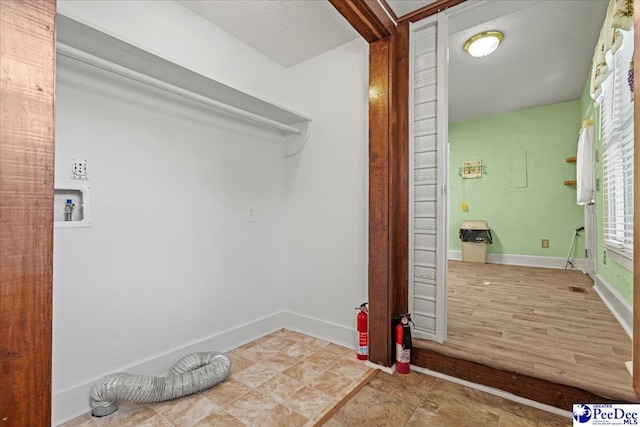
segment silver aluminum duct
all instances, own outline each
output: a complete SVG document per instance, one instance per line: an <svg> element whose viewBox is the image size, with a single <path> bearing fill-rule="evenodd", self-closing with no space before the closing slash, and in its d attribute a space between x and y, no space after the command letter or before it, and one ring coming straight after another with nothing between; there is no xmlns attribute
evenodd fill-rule
<svg viewBox="0 0 640 427"><path fill-rule="evenodd" d="M231 361L227 356L217 352L198 352L186 356L179 360L171 369L168 374L157 377L124 373L118 373L105 376L94 384L90 394L92 410L92 415L98 417L109 415L118 410L121 401L129 401L143 403L155 403L174 399L193 394L213 386L227 379L231 372Z"/></svg>

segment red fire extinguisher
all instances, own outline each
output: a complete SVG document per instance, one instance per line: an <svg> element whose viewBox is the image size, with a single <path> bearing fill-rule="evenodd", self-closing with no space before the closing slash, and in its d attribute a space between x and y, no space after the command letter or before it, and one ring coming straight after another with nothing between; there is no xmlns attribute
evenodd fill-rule
<svg viewBox="0 0 640 427"><path fill-rule="evenodd" d="M368 313L367 302L360 304L360 307L356 307L355 309L360 311L357 316L357 328L359 339L357 354L357 358L360 360L368 360Z"/></svg>
<svg viewBox="0 0 640 427"><path fill-rule="evenodd" d="M410 314L408 312L397 317L400 321L396 327L396 371L401 374L408 374L410 371L410 352L412 345L411 332L409 322L411 322Z"/></svg>

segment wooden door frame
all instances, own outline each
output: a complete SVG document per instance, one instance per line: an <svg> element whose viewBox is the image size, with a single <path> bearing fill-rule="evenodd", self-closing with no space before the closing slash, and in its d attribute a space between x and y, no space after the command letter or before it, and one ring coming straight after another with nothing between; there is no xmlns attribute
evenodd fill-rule
<svg viewBox="0 0 640 427"><path fill-rule="evenodd" d="M4 0L0 2L1 58L5 65L17 58L11 70L2 68L0 90L2 97L0 128L0 280L0 336L2 372L1 384L11 384L0 391L0 419L6 419L17 425L50 426L51 422L52 233L53 189L55 46L55 0L22 1ZM404 97L408 94L408 22L415 20L401 18L398 27L375 0L329 0L370 44L381 42L373 47L370 54L370 76L374 81L370 88L380 90L370 102L370 191L369 296L371 304L371 360L387 366L391 365L391 317L407 309L407 207L408 135L406 129L408 107ZM640 395L640 261L634 257L634 383L635 392ZM640 169L640 106L635 102L635 169ZM438 8L422 13L434 14L462 0L439 1ZM635 11L635 44L640 44L640 10ZM634 55L636 73L640 68L640 48ZM635 213L634 222L635 235L640 236L640 226ZM640 254L640 239L635 238L634 251ZM640 174L635 174L635 188L640 188ZM640 196L635 192L635 206L640 206ZM635 94L640 90L636 79ZM22 62L28 56L29 64Z"/></svg>
<svg viewBox="0 0 640 427"><path fill-rule="evenodd" d="M0 424L16 426L51 426L52 283L54 162L55 30L56 0L0 0L0 274L0 363Z"/></svg>
<svg viewBox="0 0 640 427"><path fill-rule="evenodd" d="M441 0L405 17L401 17L398 23L390 9L385 10L376 0L329 0L335 7L369 44L369 269L368 284L369 306L369 360L387 367L393 364L393 341L392 318L408 310L408 174L409 146L408 142L409 50L409 29L410 23L460 3L465 0Z"/></svg>
<svg viewBox="0 0 640 427"><path fill-rule="evenodd" d="M392 84L387 84L386 102L385 122L394 123L390 131L380 129L379 113L384 109L378 100L370 101L369 139L370 154L369 181L369 275L370 329L370 360L385 366L392 365L391 317L408 309L408 214L408 105L407 100L409 84L408 67L408 47L409 24L459 4L465 0L439 1L420 10L398 18L389 7L385 12L378 2L371 0L329 0L356 30L370 43L370 91L377 95L378 84L376 80L386 65ZM640 397L640 256L635 256L633 278L633 388ZM635 103L634 160L635 170L640 170L640 106L637 100L640 93L640 77L635 79L634 99ZM379 61L376 57L380 51L371 45L386 38L395 48L395 61ZM637 208L634 214L634 253L640 255L640 224ZM640 8L635 8L635 45L640 47ZM636 49L634 55L634 74L640 75L640 49ZM382 24L389 31L382 36L371 37L371 27L379 28ZM635 173L634 189L640 188L640 173ZM636 207L640 206L640 192L636 191L634 195ZM389 22L396 26L395 30L389 27ZM387 152L387 159L379 158Z"/></svg>

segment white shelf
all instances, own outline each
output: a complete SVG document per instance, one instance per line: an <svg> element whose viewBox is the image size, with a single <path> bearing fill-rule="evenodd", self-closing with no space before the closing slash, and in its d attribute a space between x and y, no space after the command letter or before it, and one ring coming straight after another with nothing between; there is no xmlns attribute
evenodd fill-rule
<svg viewBox="0 0 640 427"><path fill-rule="evenodd" d="M279 130L286 134L285 145L285 156L293 155L300 151L306 142L309 132L311 119L288 109L260 99L188 69L84 24L62 15L57 16L57 54L65 56L89 64L215 108L229 114Z"/></svg>

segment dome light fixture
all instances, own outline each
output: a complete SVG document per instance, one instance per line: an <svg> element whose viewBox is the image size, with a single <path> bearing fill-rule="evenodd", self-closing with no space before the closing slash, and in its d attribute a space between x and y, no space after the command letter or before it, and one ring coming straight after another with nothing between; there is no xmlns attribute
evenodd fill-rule
<svg viewBox="0 0 640 427"><path fill-rule="evenodd" d="M464 50L474 57L483 57L488 55L495 51L502 41L504 37L503 33L499 31L486 31L473 36L467 40L464 46Z"/></svg>

